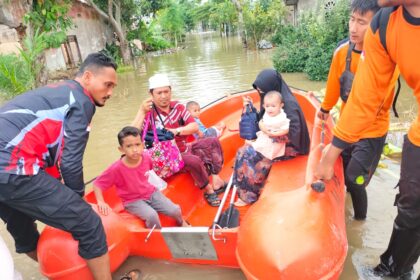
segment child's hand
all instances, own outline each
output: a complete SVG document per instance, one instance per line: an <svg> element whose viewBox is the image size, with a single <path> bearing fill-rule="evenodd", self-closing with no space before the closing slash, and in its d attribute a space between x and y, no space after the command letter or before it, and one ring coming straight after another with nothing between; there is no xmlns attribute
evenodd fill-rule
<svg viewBox="0 0 420 280"><path fill-rule="evenodd" d="M98 202L98 209L101 214L107 216L112 210L110 206L105 202L101 201L103 202Z"/></svg>

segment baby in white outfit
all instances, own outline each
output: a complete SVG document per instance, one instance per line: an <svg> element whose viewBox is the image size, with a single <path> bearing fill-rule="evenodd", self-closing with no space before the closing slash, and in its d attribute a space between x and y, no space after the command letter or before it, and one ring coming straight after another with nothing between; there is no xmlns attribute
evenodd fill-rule
<svg viewBox="0 0 420 280"><path fill-rule="evenodd" d="M264 97L263 104L265 111L263 118L259 123L260 130L257 134L257 139L253 142L251 144L255 150L259 152L265 157L271 160L284 155L289 127L290 120L287 117L285 113L282 109L283 105L281 94L276 91L267 92Z"/></svg>

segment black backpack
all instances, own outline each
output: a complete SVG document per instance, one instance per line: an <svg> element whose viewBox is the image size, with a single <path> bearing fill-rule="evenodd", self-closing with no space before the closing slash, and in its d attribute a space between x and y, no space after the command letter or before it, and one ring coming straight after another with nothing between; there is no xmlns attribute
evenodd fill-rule
<svg viewBox="0 0 420 280"><path fill-rule="evenodd" d="M342 74L339 79L340 85L340 96L343 101L343 102L347 102L347 100L351 90L353 81L354 79L354 75L350 70L352 55L352 49L353 51L355 45L353 43L349 42L349 46L346 58L346 65L345 70Z"/></svg>
<svg viewBox="0 0 420 280"><path fill-rule="evenodd" d="M387 52L386 37L386 33L389 20L391 13L395 11L399 6L395 6L393 7L389 7L383 8L377 13L372 21L371 27L374 32L378 31L379 29L379 33L380 41L385 51ZM399 117L398 113L396 109L396 104L400 91L401 87L401 83L400 78L399 76L397 82L397 87L393 102L392 107L395 117Z"/></svg>

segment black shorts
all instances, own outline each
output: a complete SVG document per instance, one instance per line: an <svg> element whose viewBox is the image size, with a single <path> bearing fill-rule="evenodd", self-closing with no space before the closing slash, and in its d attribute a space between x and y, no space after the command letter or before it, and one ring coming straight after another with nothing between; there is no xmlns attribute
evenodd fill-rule
<svg viewBox="0 0 420 280"><path fill-rule="evenodd" d="M346 181L346 185L350 184L354 184L358 185L367 186L376 169L382 153L384 144L386 139L386 135L376 138L369 138L363 139L353 144L342 152L342 156L343 160L345 177Z"/></svg>
<svg viewBox="0 0 420 280"><path fill-rule="evenodd" d="M106 236L99 216L93 211L92 207L73 191L41 170L37 175L31 176L16 175L0 173L0 216L7 224L7 228L15 240L16 251L20 253L26 253L35 250L39 236L38 232L35 227L34 220L38 220L53 227L58 228L71 233L74 239L79 240L79 255L86 259L90 259L104 255L107 251Z"/></svg>

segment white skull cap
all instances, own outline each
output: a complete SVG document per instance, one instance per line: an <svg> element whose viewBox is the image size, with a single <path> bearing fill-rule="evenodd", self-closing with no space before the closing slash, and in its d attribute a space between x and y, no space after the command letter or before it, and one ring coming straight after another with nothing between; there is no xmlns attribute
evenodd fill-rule
<svg viewBox="0 0 420 280"><path fill-rule="evenodd" d="M161 87L171 86L171 84L166 74L156 74L149 78L149 90Z"/></svg>

